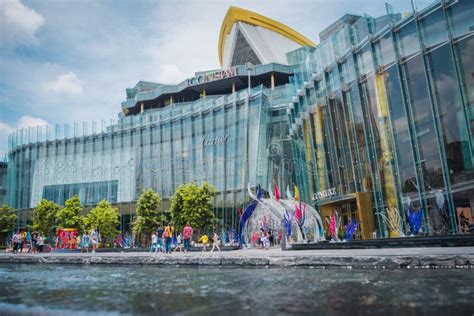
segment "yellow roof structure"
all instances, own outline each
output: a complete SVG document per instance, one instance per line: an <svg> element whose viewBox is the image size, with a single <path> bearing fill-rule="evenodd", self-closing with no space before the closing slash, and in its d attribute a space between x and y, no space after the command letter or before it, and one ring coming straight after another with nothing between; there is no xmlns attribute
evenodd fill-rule
<svg viewBox="0 0 474 316"><path fill-rule="evenodd" d="M244 22L255 26L259 26L275 32L303 46L307 46L316 47L315 43L291 28L281 23L256 13L251 11L232 6L230 6L222 23L220 31L218 47L219 59L221 66L223 62L223 54L225 39L232 29L233 25L237 22Z"/></svg>

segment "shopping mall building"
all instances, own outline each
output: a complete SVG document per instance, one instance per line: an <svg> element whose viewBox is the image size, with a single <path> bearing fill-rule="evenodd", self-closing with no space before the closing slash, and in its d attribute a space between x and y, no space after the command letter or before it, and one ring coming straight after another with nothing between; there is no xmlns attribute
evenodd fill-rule
<svg viewBox="0 0 474 316"><path fill-rule="evenodd" d="M320 40L317 44L285 25L250 11L231 7L224 18L218 41L221 69L199 72L175 86L141 81L127 90L118 119L110 124L78 124L29 128L16 131L9 138L7 189L7 200L19 213L19 227L25 227L32 210L43 197L60 204L76 193L89 208L105 198L117 206L122 214L122 228L127 230L134 215L135 203L142 189L152 187L162 196L163 210L169 208L169 199L181 183L209 181L218 190L213 206L221 227L237 227L240 212L249 201L247 185L267 188L276 182L282 191L298 186L303 201L313 204L326 217L335 210L346 219L351 216L368 221L362 236L388 236L390 231L383 219L388 209L397 211L403 219L409 207L423 211L423 233L430 235L463 233L460 216L472 221L474 206L474 0L435 1L427 7L404 15L396 13L387 5L387 14L378 18L347 14L320 32Z"/></svg>

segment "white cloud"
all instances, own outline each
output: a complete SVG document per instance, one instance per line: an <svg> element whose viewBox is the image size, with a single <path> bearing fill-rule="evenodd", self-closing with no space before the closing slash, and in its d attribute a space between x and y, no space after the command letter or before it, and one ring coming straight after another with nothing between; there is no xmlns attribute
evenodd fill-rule
<svg viewBox="0 0 474 316"><path fill-rule="evenodd" d="M18 0L0 0L0 46L4 46L7 47L22 44L36 43L37 39L35 36L36 31L43 25L45 20L43 16L39 14L33 9L26 6Z"/></svg>
<svg viewBox="0 0 474 316"><path fill-rule="evenodd" d="M48 125L48 122L45 120L37 117L33 117L26 115L24 115L18 120L16 125L16 129L19 129L29 127L41 126Z"/></svg>
<svg viewBox="0 0 474 316"><path fill-rule="evenodd" d="M29 127L42 126L50 124L45 120L41 118L37 117L33 117L28 115L23 115L25 116L20 117L16 123L12 125L0 121L0 133L4 134L8 134L15 130L16 130Z"/></svg>
<svg viewBox="0 0 474 316"><path fill-rule="evenodd" d="M7 143L8 135L14 131L20 129L29 127L42 126L50 124L45 120L41 118L24 115L18 119L15 123L10 125L4 122L0 122L0 161L3 160L3 156L7 151Z"/></svg>
<svg viewBox="0 0 474 316"><path fill-rule="evenodd" d="M172 83L170 84L181 82L184 78L185 74L179 69L178 65L174 64L165 64L163 65L159 65L158 68L159 68L158 73L158 78L159 82L166 83Z"/></svg>
<svg viewBox="0 0 474 316"><path fill-rule="evenodd" d="M7 124L3 122L0 122L0 135L7 135L13 131L13 128L11 127Z"/></svg>
<svg viewBox="0 0 474 316"><path fill-rule="evenodd" d="M50 91L57 93L74 95L77 94L81 94L83 89L83 81L78 78L76 74L72 72L69 72L65 74L59 75L52 81L45 83L45 88Z"/></svg>

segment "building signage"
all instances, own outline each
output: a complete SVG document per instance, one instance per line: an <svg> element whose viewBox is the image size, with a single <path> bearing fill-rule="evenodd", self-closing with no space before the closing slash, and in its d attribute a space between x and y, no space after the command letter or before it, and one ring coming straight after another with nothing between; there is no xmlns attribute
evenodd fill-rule
<svg viewBox="0 0 474 316"><path fill-rule="evenodd" d="M203 147L220 144L222 143L226 143L228 139L229 135L228 134L226 135L213 137L209 136L205 136L202 142Z"/></svg>
<svg viewBox="0 0 474 316"><path fill-rule="evenodd" d="M238 67L232 67L227 69L221 70L214 72L202 74L190 79L188 79L188 83L190 86L195 85L202 84L214 81L233 77L238 75L237 68Z"/></svg>
<svg viewBox="0 0 474 316"><path fill-rule="evenodd" d="M334 187L323 191L321 191L314 193L313 198L314 202L315 201L322 199L331 197L336 195L336 188Z"/></svg>

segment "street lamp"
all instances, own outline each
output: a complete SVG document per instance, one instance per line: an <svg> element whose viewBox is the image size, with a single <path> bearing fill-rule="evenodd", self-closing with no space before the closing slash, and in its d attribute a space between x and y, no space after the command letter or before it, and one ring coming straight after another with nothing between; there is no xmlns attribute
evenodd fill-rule
<svg viewBox="0 0 474 316"><path fill-rule="evenodd" d="M250 99L251 89L251 71L253 71L253 67L254 65L250 62L246 62L245 65L245 67L248 73L248 96Z"/></svg>

